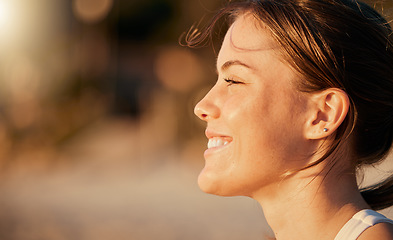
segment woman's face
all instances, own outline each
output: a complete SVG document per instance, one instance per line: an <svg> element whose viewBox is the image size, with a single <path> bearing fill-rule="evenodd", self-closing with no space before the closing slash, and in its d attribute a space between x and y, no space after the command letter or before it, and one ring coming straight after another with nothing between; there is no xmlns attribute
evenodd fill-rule
<svg viewBox="0 0 393 240"><path fill-rule="evenodd" d="M304 114L307 108L307 96L299 92L294 86L295 81L299 81L299 76L285 63L280 58L278 52L279 48L267 31L250 15L243 15L238 18L227 32L217 59L217 65L218 79L215 85L210 91L195 107L195 114L207 123L206 135L209 140L209 146L205 153L205 166L198 178L198 184L203 191L214 194L229 196L239 195L252 196L271 187L280 181L287 170L293 170L305 165L304 160L307 140L303 136L303 126L306 120Z"/></svg>

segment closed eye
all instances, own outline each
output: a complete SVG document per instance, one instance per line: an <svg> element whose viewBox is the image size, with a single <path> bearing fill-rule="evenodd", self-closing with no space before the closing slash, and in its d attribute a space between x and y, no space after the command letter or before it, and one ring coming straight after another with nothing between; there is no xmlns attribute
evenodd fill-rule
<svg viewBox="0 0 393 240"><path fill-rule="evenodd" d="M225 78L224 81L228 83L228 86L236 84L245 84L242 82L231 79Z"/></svg>

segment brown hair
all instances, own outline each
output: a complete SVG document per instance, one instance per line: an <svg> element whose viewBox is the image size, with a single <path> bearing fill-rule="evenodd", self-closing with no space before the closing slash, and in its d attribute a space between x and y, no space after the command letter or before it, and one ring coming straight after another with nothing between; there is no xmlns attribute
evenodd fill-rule
<svg viewBox="0 0 393 240"><path fill-rule="evenodd" d="M271 32L276 41L281 45L285 60L297 71L305 77L305 81L298 84L301 91L310 92L320 91L329 88L338 88L344 90L350 99L350 108L345 120L336 131L333 142L324 155L317 161L306 168L311 167L318 164L330 156L335 156L347 140L351 139L352 150L357 159L353 164L357 167L368 164L373 164L385 159L392 145L393 137L393 55L392 30L386 20L372 8L361 2L354 0L249 0L251 1L231 2L219 12L204 31L189 35L186 39L187 46L194 46L201 43L210 36L217 21L226 15L235 15L239 12L250 12L265 25ZM393 205L393 175L385 181L361 190L362 195L366 201L373 209L378 210Z"/></svg>

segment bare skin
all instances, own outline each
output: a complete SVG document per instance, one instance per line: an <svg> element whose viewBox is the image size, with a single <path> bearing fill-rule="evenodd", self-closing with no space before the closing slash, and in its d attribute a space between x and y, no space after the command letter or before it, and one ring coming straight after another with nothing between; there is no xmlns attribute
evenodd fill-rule
<svg viewBox="0 0 393 240"><path fill-rule="evenodd" d="M198 178L198 183L201 189L208 193L225 196L249 196L258 201L262 207L267 220L278 240L292 239L313 240L333 239L345 223L358 211L369 207L360 195L356 181L355 170L350 163L351 154L344 152L335 166L329 166L333 159L327 159L317 166L301 171L296 171L288 175L291 170L303 168L319 158L321 154L315 154L322 144L326 144L345 118L348 110L349 102L347 95L338 89L331 89L313 94L300 93L295 86L295 81L301 81L301 77L283 61L278 53L279 47L274 41L267 30L250 15L246 14L239 17L227 32L217 60L218 79L216 84L206 96L195 106L195 114L207 123L206 135L209 139L210 148L205 151L205 166ZM361 239L393 239L392 225L378 224L363 233Z"/></svg>

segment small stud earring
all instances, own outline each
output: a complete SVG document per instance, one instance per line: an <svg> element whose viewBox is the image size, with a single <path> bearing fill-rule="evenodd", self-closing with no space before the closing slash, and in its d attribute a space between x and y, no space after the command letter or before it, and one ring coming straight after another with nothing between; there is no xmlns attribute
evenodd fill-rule
<svg viewBox="0 0 393 240"><path fill-rule="evenodd" d="M324 128L323 131L326 132L329 130L326 128Z"/></svg>

